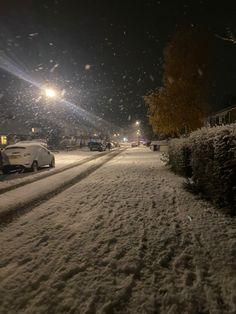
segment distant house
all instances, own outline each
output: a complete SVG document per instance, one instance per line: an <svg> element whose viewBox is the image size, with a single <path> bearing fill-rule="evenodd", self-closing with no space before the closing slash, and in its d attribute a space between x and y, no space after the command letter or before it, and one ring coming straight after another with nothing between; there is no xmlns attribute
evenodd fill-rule
<svg viewBox="0 0 236 314"><path fill-rule="evenodd" d="M214 113L207 118L207 122L211 125L218 125L234 123L236 122L236 105L234 105L218 111Z"/></svg>
<svg viewBox="0 0 236 314"><path fill-rule="evenodd" d="M30 135L31 133L31 129L27 126L26 126L21 122L15 121L17 120L7 119L3 119L1 120L0 121L0 147L3 147L9 144L11 144L21 139L27 139Z"/></svg>

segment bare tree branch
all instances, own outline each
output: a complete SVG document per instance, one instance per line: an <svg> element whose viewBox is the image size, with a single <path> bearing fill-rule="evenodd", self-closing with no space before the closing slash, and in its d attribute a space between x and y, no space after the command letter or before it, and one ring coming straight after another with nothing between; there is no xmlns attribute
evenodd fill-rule
<svg viewBox="0 0 236 314"><path fill-rule="evenodd" d="M217 34L215 34L216 37L221 39L225 41L228 41L234 44L236 44L236 38L232 31L229 29L227 30L228 36L229 37L224 37Z"/></svg>

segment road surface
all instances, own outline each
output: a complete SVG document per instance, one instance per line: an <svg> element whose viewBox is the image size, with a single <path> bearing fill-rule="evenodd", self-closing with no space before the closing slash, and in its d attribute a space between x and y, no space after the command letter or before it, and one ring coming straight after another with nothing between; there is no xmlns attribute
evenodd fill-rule
<svg viewBox="0 0 236 314"><path fill-rule="evenodd" d="M87 159L85 158L100 156L102 153L95 151L91 152L86 148L84 149L77 150L71 151L62 151L54 152L55 157L55 161L56 167L54 168L44 167L36 173L31 172L19 173L17 172L5 175L0 172L0 194L2 190L30 180L42 178L43 177L54 172L78 162Z"/></svg>
<svg viewBox="0 0 236 314"><path fill-rule="evenodd" d="M236 247L236 219L228 217L218 211L208 203L197 199L182 188L183 179L168 171L160 159L160 155L145 148L130 148L114 158L76 184L27 213L15 219L1 230L0 293L0 313L45 313L182 313L236 313L236 271L235 267Z"/></svg>

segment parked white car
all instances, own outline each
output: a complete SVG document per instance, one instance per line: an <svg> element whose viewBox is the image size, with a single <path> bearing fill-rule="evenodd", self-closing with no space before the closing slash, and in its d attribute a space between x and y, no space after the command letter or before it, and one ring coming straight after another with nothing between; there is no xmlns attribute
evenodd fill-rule
<svg viewBox="0 0 236 314"><path fill-rule="evenodd" d="M55 167L55 158L53 154L44 146L36 142L20 142L6 147L3 152L3 165L2 170L4 174L6 174L13 170L17 170L22 171L27 170L31 170L35 172L41 167L46 166Z"/></svg>

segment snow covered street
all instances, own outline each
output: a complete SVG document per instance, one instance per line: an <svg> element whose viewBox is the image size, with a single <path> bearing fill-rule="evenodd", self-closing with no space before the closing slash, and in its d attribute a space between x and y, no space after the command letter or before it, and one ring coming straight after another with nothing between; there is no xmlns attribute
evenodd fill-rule
<svg viewBox="0 0 236 314"><path fill-rule="evenodd" d="M0 313L6 314L61 313L167 313L171 314L182 313L236 313L236 269L235 265L236 251L236 219L225 216L206 202L199 200L182 188L183 178L176 176L167 169L160 159L160 154L143 147L127 149L81 181L22 216L14 220L0 231Z"/></svg>
<svg viewBox="0 0 236 314"><path fill-rule="evenodd" d="M70 151L67 152L65 151L54 152L55 158L56 167L54 168L45 167L41 169L37 173L31 172L19 173L17 172L5 175L0 173L0 191L16 185L28 182L32 180L36 180L42 178L60 170L63 168L68 167L73 164L86 159L86 158L99 156L102 154L96 151L92 152L86 148L83 149Z"/></svg>

